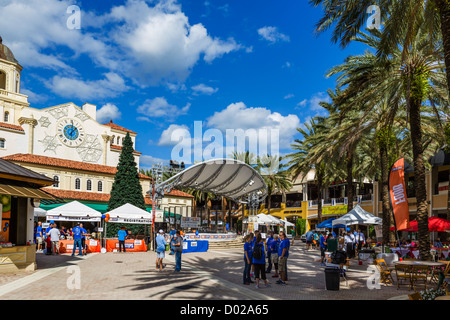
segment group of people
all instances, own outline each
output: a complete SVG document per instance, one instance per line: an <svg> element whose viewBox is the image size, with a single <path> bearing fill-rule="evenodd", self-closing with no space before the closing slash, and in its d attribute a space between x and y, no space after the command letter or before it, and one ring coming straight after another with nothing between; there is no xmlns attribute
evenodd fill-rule
<svg viewBox="0 0 450 320"><path fill-rule="evenodd" d="M271 273L272 267L273 265L276 273L271 277L279 278L275 283L281 285L286 285L287 277L287 260L289 256L290 242L284 231L280 231L278 235L271 231L269 233L265 243L260 232L257 229L255 232L247 235L244 239L244 260L243 283L245 285L249 285L256 282L255 287L260 289L261 285L261 281L263 281L265 287L270 287L270 283L267 279L267 273ZM255 281L252 280L253 277Z"/></svg>
<svg viewBox="0 0 450 320"><path fill-rule="evenodd" d="M156 237L156 250L157 254L156 263L156 270L161 271L164 269L163 260L165 256L166 247L169 242L170 246L170 255L175 255L175 272L181 272L181 259L183 248L183 241L182 232L173 228L168 235L165 235L164 231L161 229Z"/></svg>
<svg viewBox="0 0 450 320"><path fill-rule="evenodd" d="M51 220L49 225L45 230L40 220L36 225L35 235L35 241L37 248L37 253L43 253L45 248L47 254L57 255L60 253L59 242L61 240L66 239L66 237L70 237L74 239L74 246L72 256L75 254L77 247L79 248L79 255L86 255L86 237L88 234L87 230L83 228L83 223L78 223L76 227L68 229L64 228L58 228L57 224Z"/></svg>

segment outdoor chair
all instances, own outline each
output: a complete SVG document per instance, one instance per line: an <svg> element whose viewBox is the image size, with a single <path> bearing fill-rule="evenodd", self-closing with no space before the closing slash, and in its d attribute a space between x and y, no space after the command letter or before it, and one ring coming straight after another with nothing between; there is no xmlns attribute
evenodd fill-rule
<svg viewBox="0 0 450 320"><path fill-rule="evenodd" d="M395 265L395 269L397 281L397 291L402 283L402 286L404 282L407 282L410 291L412 287L411 274L411 268L410 266L400 265Z"/></svg>
<svg viewBox="0 0 450 320"><path fill-rule="evenodd" d="M411 270L411 283L414 290L417 291L416 286L417 282L423 282L425 287L425 290L427 290L428 276L429 268L428 266L424 266L416 265L418 266L413 266Z"/></svg>
<svg viewBox="0 0 450 320"><path fill-rule="evenodd" d="M387 285L392 284L393 286L394 282L394 281L392 277L392 274L384 259L376 259L375 261L380 273L380 283L383 283Z"/></svg>
<svg viewBox="0 0 450 320"><path fill-rule="evenodd" d="M430 283L438 284L438 286L442 285L443 284L442 281L444 279L448 276L450 268L450 261L441 260L437 262L444 263L445 265L446 266L442 267L433 268L431 276Z"/></svg>

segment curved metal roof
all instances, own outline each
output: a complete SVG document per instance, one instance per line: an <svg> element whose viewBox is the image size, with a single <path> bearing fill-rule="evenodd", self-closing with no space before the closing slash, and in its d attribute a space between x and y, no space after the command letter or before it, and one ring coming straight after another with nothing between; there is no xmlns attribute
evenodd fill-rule
<svg viewBox="0 0 450 320"><path fill-rule="evenodd" d="M250 194L259 192L259 198L267 196L267 186L264 180L256 170L247 164L238 160L232 159L213 159L201 163L195 164L169 179L157 185L157 189L188 188L209 192L235 200L241 199Z"/></svg>

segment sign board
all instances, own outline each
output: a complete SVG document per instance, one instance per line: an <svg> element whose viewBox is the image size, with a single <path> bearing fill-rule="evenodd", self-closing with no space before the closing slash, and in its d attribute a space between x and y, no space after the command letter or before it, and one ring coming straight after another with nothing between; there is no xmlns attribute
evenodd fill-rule
<svg viewBox="0 0 450 320"><path fill-rule="evenodd" d="M182 217L181 222L181 227L184 228L198 228L200 224L200 218L198 217Z"/></svg>
<svg viewBox="0 0 450 320"><path fill-rule="evenodd" d="M83 217L65 216L61 216L57 215L59 216L48 216L46 217L47 221L52 221L50 220L57 221L71 221L90 222L99 222L101 221L101 217Z"/></svg>
<svg viewBox="0 0 450 320"><path fill-rule="evenodd" d="M136 224L152 224L152 220L150 219L140 219L122 218L110 218L109 222L116 223Z"/></svg>
<svg viewBox="0 0 450 320"><path fill-rule="evenodd" d="M103 232L103 228L101 227L99 227L98 230L98 232Z"/></svg>
<svg viewBox="0 0 450 320"><path fill-rule="evenodd" d="M375 225L376 238L382 238L382 225Z"/></svg>
<svg viewBox="0 0 450 320"><path fill-rule="evenodd" d="M164 222L164 212L160 211L158 211L157 213L156 211L155 218L155 222L159 223Z"/></svg>
<svg viewBox="0 0 450 320"><path fill-rule="evenodd" d="M322 215L343 215L347 213L347 205L339 205L335 206L331 206L323 207L322 210Z"/></svg>
<svg viewBox="0 0 450 320"><path fill-rule="evenodd" d="M51 223L42 223L42 228L47 229L45 228L49 228L50 224Z"/></svg>

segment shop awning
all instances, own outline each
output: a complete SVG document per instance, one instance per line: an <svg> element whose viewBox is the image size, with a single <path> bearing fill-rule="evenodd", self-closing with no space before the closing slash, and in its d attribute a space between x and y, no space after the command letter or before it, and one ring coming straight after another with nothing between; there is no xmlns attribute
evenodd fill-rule
<svg viewBox="0 0 450 320"><path fill-rule="evenodd" d="M45 192L40 189L27 187L15 186L0 184L0 194L2 194L20 197L28 198L32 198L44 200L58 200L55 197Z"/></svg>

